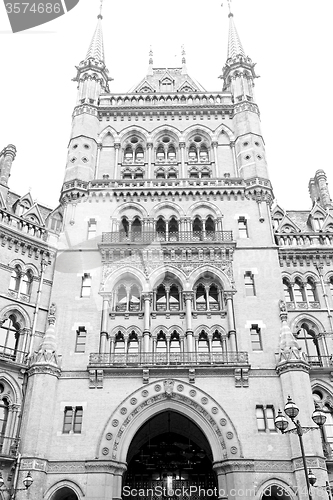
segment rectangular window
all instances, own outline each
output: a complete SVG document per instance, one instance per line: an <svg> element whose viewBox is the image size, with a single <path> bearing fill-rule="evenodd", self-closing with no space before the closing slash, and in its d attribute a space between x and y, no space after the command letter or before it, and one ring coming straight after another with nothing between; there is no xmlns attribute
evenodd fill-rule
<svg viewBox="0 0 333 500"><path fill-rule="evenodd" d="M97 223L95 219L90 219L88 223L88 240L91 239L95 238L97 229Z"/></svg>
<svg viewBox="0 0 333 500"><path fill-rule="evenodd" d="M72 428L73 412L73 408L71 407L65 407L64 413L63 432L64 433L68 433L70 432Z"/></svg>
<svg viewBox="0 0 333 500"><path fill-rule="evenodd" d="M76 433L81 433L82 425L83 412L83 408L81 407L77 407L76 406L74 415L73 432Z"/></svg>
<svg viewBox="0 0 333 500"><path fill-rule="evenodd" d="M257 427L258 431L263 432L275 432L276 430L274 418L275 418L274 407L271 405L263 406L265 405L256 405L256 413Z"/></svg>
<svg viewBox="0 0 333 500"><path fill-rule="evenodd" d="M253 274L249 271L247 271L244 276L245 288L246 296L255 296L256 294L255 289L254 278Z"/></svg>
<svg viewBox="0 0 333 500"><path fill-rule="evenodd" d="M262 406L256 406L256 415L257 425L258 431L265 431L266 429L265 417L264 412L264 407Z"/></svg>
<svg viewBox="0 0 333 500"><path fill-rule="evenodd" d="M251 342L252 350L255 351L260 351L262 350L262 346L261 331L258 325L251 325L250 334L251 332Z"/></svg>
<svg viewBox="0 0 333 500"><path fill-rule="evenodd" d="M238 222L238 234L239 238L243 239L248 238L248 230L247 221L245 217L239 217Z"/></svg>
<svg viewBox="0 0 333 500"><path fill-rule="evenodd" d="M82 278L81 289L81 297L90 297L91 288L91 284L92 280L91 275L85 272Z"/></svg>
<svg viewBox="0 0 333 500"><path fill-rule="evenodd" d="M75 352L78 353L83 353L85 352L85 348L86 342L87 332L84 326L80 326L77 331L76 333L76 337Z"/></svg>

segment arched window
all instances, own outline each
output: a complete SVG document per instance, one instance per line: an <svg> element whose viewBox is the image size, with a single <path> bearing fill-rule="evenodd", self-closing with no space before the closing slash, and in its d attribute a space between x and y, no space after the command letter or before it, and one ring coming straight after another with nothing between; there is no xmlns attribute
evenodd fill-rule
<svg viewBox="0 0 333 500"><path fill-rule="evenodd" d="M0 402L0 452L5 451L3 448L6 447L5 436L6 438L6 429L8 417L8 412L9 404L7 399L3 398ZM1 385L3 388L2 384Z"/></svg>
<svg viewBox="0 0 333 500"><path fill-rule="evenodd" d="M195 146L193 145L191 145L189 149L188 158L189 156L189 161L197 161L198 159L197 154L197 150Z"/></svg>
<svg viewBox="0 0 333 500"><path fill-rule="evenodd" d="M29 270L23 275L22 279L20 291L23 294L30 296L31 292L33 279L33 275L31 270Z"/></svg>
<svg viewBox="0 0 333 500"><path fill-rule="evenodd" d="M0 352L5 355L10 357L15 355L18 347L20 326L17 322L14 315L10 315L8 319L3 322L0 329Z"/></svg>
<svg viewBox="0 0 333 500"><path fill-rule="evenodd" d="M131 289L130 290L130 297L129 310L132 311L138 311L141 309L140 304L140 293L139 289L137 285L132 285Z"/></svg>
<svg viewBox="0 0 333 500"><path fill-rule="evenodd" d="M166 178L164 170L160 169L158 171L157 169L156 175L156 179L164 179Z"/></svg>
<svg viewBox="0 0 333 500"><path fill-rule="evenodd" d="M132 236L134 241L136 240L140 240L141 238L142 227L140 219L137 217L136 217L133 222L132 225L131 230L132 228Z"/></svg>
<svg viewBox="0 0 333 500"><path fill-rule="evenodd" d="M163 218L161 217L159 217L156 223L156 227L157 237L158 241L165 241L166 239L166 224Z"/></svg>
<svg viewBox="0 0 333 500"><path fill-rule="evenodd" d="M127 291L124 285L120 285L117 291L116 310L122 312L127 310Z"/></svg>
<svg viewBox="0 0 333 500"><path fill-rule="evenodd" d="M171 334L170 343L170 354L180 353L181 351L180 340L179 335L177 331L175 331Z"/></svg>
<svg viewBox="0 0 333 500"><path fill-rule="evenodd" d="M205 224L206 239L210 240L214 240L215 238L215 223L211 216L210 216L206 219Z"/></svg>
<svg viewBox="0 0 333 500"><path fill-rule="evenodd" d="M140 161L141 163L144 159L144 152L142 147L140 146L138 146L135 151L135 161Z"/></svg>
<svg viewBox="0 0 333 500"><path fill-rule="evenodd" d="M127 238L128 238L129 234L129 223L127 219L126 218L122 218L120 225L120 240L122 241Z"/></svg>
<svg viewBox="0 0 333 500"><path fill-rule="evenodd" d="M308 278L307 280L306 287L306 291L307 297L309 302L316 302L318 301L317 297L316 286L314 282L311 278Z"/></svg>
<svg viewBox="0 0 333 500"><path fill-rule="evenodd" d="M177 171L175 170L170 170L168 173L168 179L176 179L177 177Z"/></svg>
<svg viewBox="0 0 333 500"><path fill-rule="evenodd" d="M212 284L209 289L209 310L212 311L216 311L220 309L219 298L219 292L217 286L214 284Z"/></svg>
<svg viewBox="0 0 333 500"><path fill-rule="evenodd" d="M156 345L156 353L166 353L167 351L167 342L166 337L163 331L160 331L157 336Z"/></svg>
<svg viewBox="0 0 333 500"><path fill-rule="evenodd" d="M317 338L315 332L311 329L307 323L303 323L298 331L297 330L296 337L298 342L304 353L309 357L309 361L311 364L315 364L319 363L320 367L320 352Z"/></svg>
<svg viewBox="0 0 333 500"><path fill-rule="evenodd" d="M169 310L172 311L178 311L180 310L180 306L179 291L176 285L172 285L170 288L169 295Z"/></svg>
<svg viewBox="0 0 333 500"><path fill-rule="evenodd" d="M212 352L215 353L221 353L223 349L222 346L222 341L220 332L217 330L216 330L213 335L212 340Z"/></svg>
<svg viewBox="0 0 333 500"><path fill-rule="evenodd" d="M288 302L293 302L293 299L292 288L288 279L284 278L283 279L284 297L285 302L290 303Z"/></svg>
<svg viewBox="0 0 333 500"><path fill-rule="evenodd" d="M174 217L172 217L169 222L168 226L169 232L169 241L178 241L179 237L179 225L177 219Z"/></svg>
<svg viewBox="0 0 333 500"><path fill-rule="evenodd" d="M190 179L199 179L199 173L196 169L192 169L190 172Z"/></svg>
<svg viewBox="0 0 333 500"><path fill-rule="evenodd" d="M210 174L209 170L204 170L206 169L202 170L201 174L201 178L204 179L210 178Z"/></svg>
<svg viewBox="0 0 333 500"><path fill-rule="evenodd" d="M305 302L305 297L303 283L297 278L295 281L294 288L293 286L294 296L296 303L303 302Z"/></svg>
<svg viewBox="0 0 333 500"><path fill-rule="evenodd" d="M131 354L137 354L139 351L139 344L137 334L133 331L132 331L129 336L128 343L128 353Z"/></svg>
<svg viewBox="0 0 333 500"><path fill-rule="evenodd" d="M201 241L202 239L202 235L203 225L201 220L199 217L195 217L194 221L193 222L193 239Z"/></svg>
<svg viewBox="0 0 333 500"><path fill-rule="evenodd" d="M132 147L128 145L125 150L124 154L124 158L125 162L132 162L133 160L133 152Z"/></svg>
<svg viewBox="0 0 333 500"><path fill-rule="evenodd" d="M199 311L203 311L207 310L206 292L205 287L201 284L199 284L196 290L195 301L196 299L196 310Z"/></svg>
<svg viewBox="0 0 333 500"><path fill-rule="evenodd" d="M168 160L174 161L175 159L176 161L176 151L174 146L172 145L171 144L168 148L167 155Z"/></svg>
<svg viewBox="0 0 333 500"><path fill-rule="evenodd" d="M203 330L202 330L199 335L198 344L198 353L201 354L205 353L209 353L209 344L208 337L205 331Z"/></svg>
<svg viewBox="0 0 333 500"><path fill-rule="evenodd" d="M117 333L115 340L115 346L114 350L115 354L124 354L125 352L125 342L123 334L120 332Z"/></svg>
<svg viewBox="0 0 333 500"><path fill-rule="evenodd" d="M208 150L206 146L205 145L201 145L199 154L200 158L200 161L208 161L209 159L208 154Z"/></svg>
<svg viewBox="0 0 333 500"><path fill-rule="evenodd" d="M163 146L161 145L159 145L156 152L156 157L158 161L162 161L165 160L165 151Z"/></svg>
<svg viewBox="0 0 333 500"><path fill-rule="evenodd" d="M134 174L134 179L143 179L144 175L142 170L137 170Z"/></svg>
<svg viewBox="0 0 333 500"><path fill-rule="evenodd" d="M166 292L165 288L163 284L161 284L157 287L156 298L156 310L159 311L164 311L166 310L167 302Z"/></svg>
<svg viewBox="0 0 333 500"><path fill-rule="evenodd" d="M12 271L10 280L9 289L14 291L18 292L20 288L21 274L21 269L19 265L16 265L13 271Z"/></svg>

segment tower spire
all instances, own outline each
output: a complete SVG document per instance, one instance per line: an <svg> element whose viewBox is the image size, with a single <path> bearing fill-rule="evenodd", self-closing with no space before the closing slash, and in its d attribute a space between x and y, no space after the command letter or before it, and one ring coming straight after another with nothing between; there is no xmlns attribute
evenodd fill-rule
<svg viewBox="0 0 333 500"><path fill-rule="evenodd" d="M98 22L91 42L85 59L89 59L92 58L104 62L104 48L103 39L102 24L101 22L103 18L102 14L103 0L101 0L100 5L100 11L98 17L97 15Z"/></svg>
<svg viewBox="0 0 333 500"><path fill-rule="evenodd" d="M183 44L181 48L182 49L182 53L181 51L182 57L182 74L187 74L186 59L186 54L185 49Z"/></svg>
<svg viewBox="0 0 333 500"><path fill-rule="evenodd" d="M229 27L228 48L228 52L227 59L233 59L237 57L237 56L246 57L246 55L238 34L236 27L234 23L234 17L231 11L230 1L228 2L229 8Z"/></svg>
<svg viewBox="0 0 333 500"><path fill-rule="evenodd" d="M153 75L153 53L152 46L150 46L149 55L149 63L147 75Z"/></svg>

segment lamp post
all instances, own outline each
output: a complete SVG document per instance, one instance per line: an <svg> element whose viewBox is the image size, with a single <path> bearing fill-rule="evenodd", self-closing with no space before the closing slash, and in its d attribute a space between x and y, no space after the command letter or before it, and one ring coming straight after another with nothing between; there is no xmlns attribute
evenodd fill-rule
<svg viewBox="0 0 333 500"><path fill-rule="evenodd" d="M279 409L277 417L275 419L275 426L282 434L293 433L298 435L299 439L303 465L309 500L312 500L311 489L311 485L315 476L311 473L310 478L307 468L303 442L303 434L313 430L322 428L326 420L326 416L324 412L320 410L319 406L315 403L315 409L312 415L312 419L318 427L302 427L300 422L297 418L299 411L299 409L289 395L284 410L285 414L289 417L295 426L294 428L287 430L289 423L282 413L280 409Z"/></svg>
<svg viewBox="0 0 333 500"><path fill-rule="evenodd" d="M33 481L30 471L29 471L23 481L24 488L14 488L16 489L4 487L4 480L2 476L2 474L0 471L0 491L6 491L10 493L10 499L15 499L16 493L18 491L25 491L32 485Z"/></svg>

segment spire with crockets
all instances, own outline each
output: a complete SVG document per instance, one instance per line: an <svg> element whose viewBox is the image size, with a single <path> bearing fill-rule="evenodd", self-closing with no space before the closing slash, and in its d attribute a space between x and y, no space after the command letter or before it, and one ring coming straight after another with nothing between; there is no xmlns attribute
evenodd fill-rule
<svg viewBox="0 0 333 500"><path fill-rule="evenodd" d="M77 71L77 75L73 80L78 82L78 103L87 102L91 104L97 104L99 96L102 92L109 92L109 87L108 82L112 80L108 75L108 70L105 64L104 48L102 26L102 4L103 0L101 0L100 9L97 25L86 56L84 60L76 67ZM85 85L84 83L89 80L96 83L93 85ZM101 77L96 80L96 72Z"/></svg>

